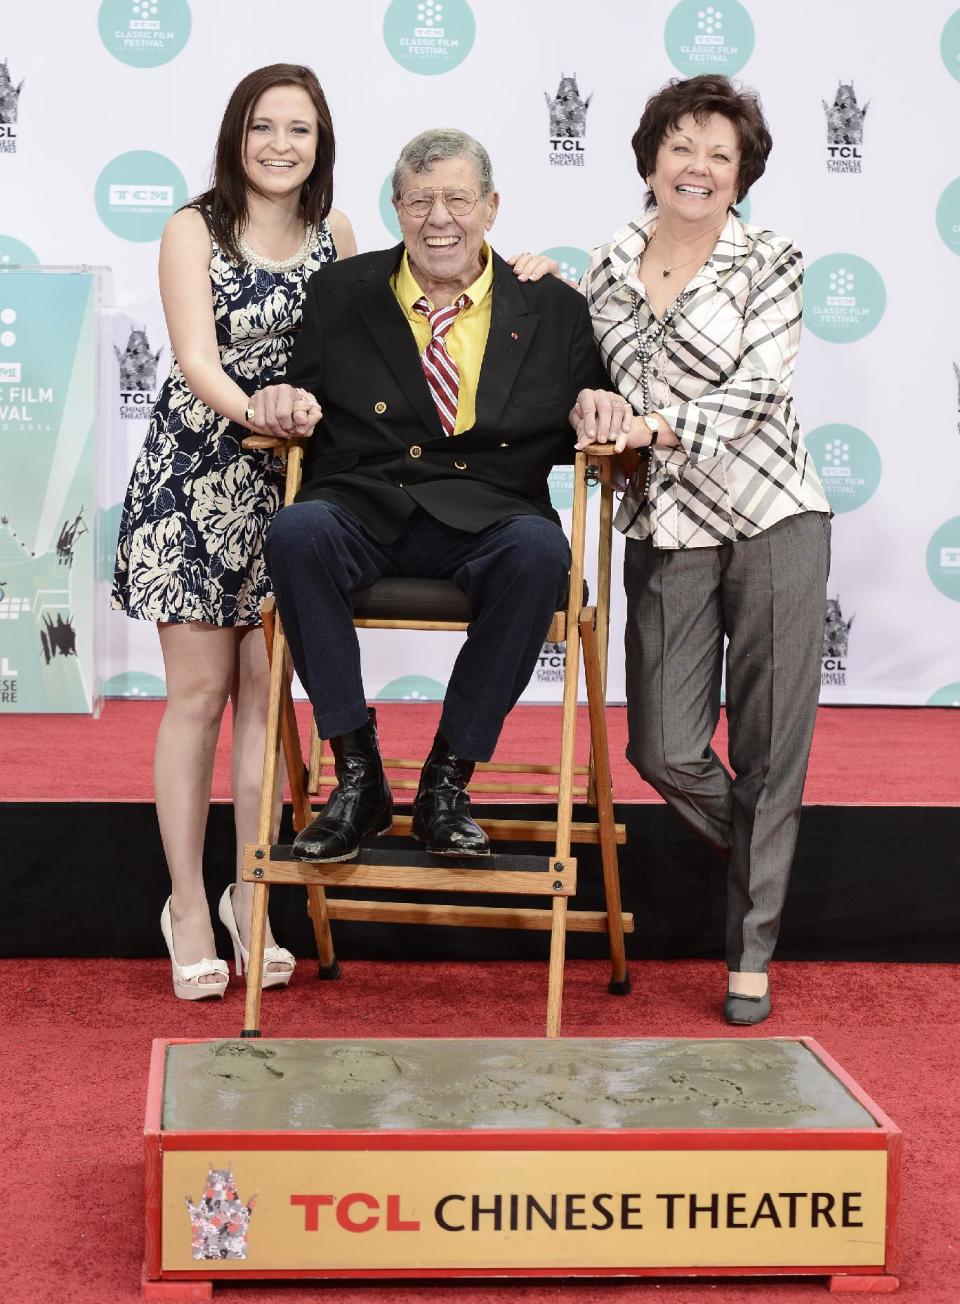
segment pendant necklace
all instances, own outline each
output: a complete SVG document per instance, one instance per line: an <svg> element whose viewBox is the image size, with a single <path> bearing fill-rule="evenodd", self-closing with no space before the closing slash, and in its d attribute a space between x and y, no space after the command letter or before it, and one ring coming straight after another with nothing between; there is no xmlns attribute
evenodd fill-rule
<svg viewBox="0 0 960 1304"><path fill-rule="evenodd" d="M704 260L697 255L685 262L661 269L661 274L663 279L669 278L674 271L682 269L699 261L701 264ZM649 248L656 236L656 231L654 231L649 240L647 246ZM712 238L713 244L715 244L720 232L719 230Z"/></svg>

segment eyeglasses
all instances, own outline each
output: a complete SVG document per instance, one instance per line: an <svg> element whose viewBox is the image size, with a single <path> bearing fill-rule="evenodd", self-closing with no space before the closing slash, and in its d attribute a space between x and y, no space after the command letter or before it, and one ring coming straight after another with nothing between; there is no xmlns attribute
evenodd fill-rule
<svg viewBox="0 0 960 1304"><path fill-rule="evenodd" d="M424 188L409 191L400 196L400 202L407 213L414 217L421 218L428 216L438 197L451 216L464 216L470 213L476 205L479 197L474 191L466 189Z"/></svg>

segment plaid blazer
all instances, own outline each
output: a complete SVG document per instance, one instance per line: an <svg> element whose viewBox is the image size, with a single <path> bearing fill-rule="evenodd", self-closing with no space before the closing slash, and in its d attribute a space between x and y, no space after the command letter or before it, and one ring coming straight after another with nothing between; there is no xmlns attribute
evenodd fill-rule
<svg viewBox="0 0 960 1304"><path fill-rule="evenodd" d="M801 329L803 265L799 249L773 232L744 224L731 212L712 255L659 321L652 313L636 269L659 215L654 210L627 226L594 252L582 282L601 354L613 384L638 413L657 411L681 440L677 449L653 449L646 487L629 485L614 523L629 537L647 538L659 549L710 547L755 536L786 517L810 510L829 512L829 506L794 413L790 387Z"/></svg>

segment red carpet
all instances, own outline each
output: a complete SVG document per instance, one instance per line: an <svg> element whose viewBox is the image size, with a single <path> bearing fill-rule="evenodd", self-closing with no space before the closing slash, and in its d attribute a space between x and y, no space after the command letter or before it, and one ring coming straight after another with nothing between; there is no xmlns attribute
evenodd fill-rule
<svg viewBox="0 0 960 1304"><path fill-rule="evenodd" d="M805 797L807 804L956 805L960 799L960 712L945 708L880 708L824 707L819 710ZM0 768L0 800L17 801L58 799L105 800L152 800L153 744L163 703L110 700L99 719L65 716L4 716ZM559 741L559 708L527 705L516 709L508 720L496 755L499 760L556 760ZM378 712L385 755L425 755L439 718L440 704L379 704ZM626 714L623 707L609 707L607 717L615 797L618 801L659 800L625 760ZM229 716L222 732L214 781L214 799L229 800ZM588 737L584 707L578 732L581 760L585 760ZM718 749L725 755L726 731L723 718L718 733ZM308 706L300 703L298 710L306 734Z"/></svg>
<svg viewBox="0 0 960 1304"><path fill-rule="evenodd" d="M150 1039L155 1036L235 1036L242 1020L242 991L236 985L224 1002L198 1006L174 1001L167 967L160 962L50 961L0 962L1 1088L4 1110L2 1299L10 1304L117 1304L138 1299L142 1243L141 1129ZM960 1195L956 1109L960 1064L960 976L954 967L790 963L772 968L776 1008L759 1035L815 1035L905 1132L901 1292L905 1304L955 1304L960 1297ZM542 965L438 965L353 963L338 984L317 984L303 968L288 991L264 995L265 1036L390 1036L417 1030L425 1036L540 1035L546 973ZM656 1301L661 1304L820 1304L829 1298L822 1281L752 1282L402 1284L216 1287L217 1304L334 1304L500 1304L550 1301L559 1304ZM717 1018L720 966L702 962L633 965L634 996L620 1001L605 996L606 965L576 961L568 967L564 1028L569 1036L723 1036L727 1031Z"/></svg>

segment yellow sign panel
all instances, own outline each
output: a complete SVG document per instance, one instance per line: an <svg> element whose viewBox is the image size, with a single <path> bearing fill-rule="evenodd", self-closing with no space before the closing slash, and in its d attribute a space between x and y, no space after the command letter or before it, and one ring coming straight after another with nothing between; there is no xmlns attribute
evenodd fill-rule
<svg viewBox="0 0 960 1304"><path fill-rule="evenodd" d="M565 1268L883 1266L884 1257L887 1163L884 1151L816 1151L318 1151L164 1152L162 1270L237 1269Z"/></svg>

